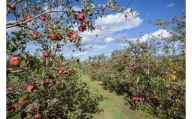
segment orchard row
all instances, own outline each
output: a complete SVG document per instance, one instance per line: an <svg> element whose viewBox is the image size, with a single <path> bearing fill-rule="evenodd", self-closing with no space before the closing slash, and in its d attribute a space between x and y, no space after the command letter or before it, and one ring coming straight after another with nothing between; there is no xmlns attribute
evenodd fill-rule
<svg viewBox="0 0 192 119"><path fill-rule="evenodd" d="M110 90L118 93L124 95L125 101L129 103L133 108L146 110L147 108L156 109L163 111L164 115L169 114L173 116L171 117L184 116L185 114L185 61L184 63L185 58L183 55L182 57L176 56L162 56L158 59L153 55L152 50L143 44L129 43L130 47L121 51L117 50L112 52L111 57L107 57L104 53L95 57L90 61L84 62L82 68L86 74L90 76L94 80L98 80L102 81L106 88Z"/></svg>

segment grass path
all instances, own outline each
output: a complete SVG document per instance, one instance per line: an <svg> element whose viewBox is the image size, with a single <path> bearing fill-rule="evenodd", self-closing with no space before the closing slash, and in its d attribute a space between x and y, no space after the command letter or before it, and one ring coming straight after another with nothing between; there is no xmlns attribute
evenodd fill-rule
<svg viewBox="0 0 192 119"><path fill-rule="evenodd" d="M101 86L102 82L100 81L92 81L88 76L84 75L81 78L81 80L87 83L90 88L91 93L92 92L99 93L105 97L103 101L100 104L100 108L103 109L103 112L94 115L93 119L154 119L156 118L149 116L151 115L144 114L141 111L131 110L129 106L124 104L125 102L123 98L123 96L119 96L114 93L112 93L108 90L103 89L102 84Z"/></svg>

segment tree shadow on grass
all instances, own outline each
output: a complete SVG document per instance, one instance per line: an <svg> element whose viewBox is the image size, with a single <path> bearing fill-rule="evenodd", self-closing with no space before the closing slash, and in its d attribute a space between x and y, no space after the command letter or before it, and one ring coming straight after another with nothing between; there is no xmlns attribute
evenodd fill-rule
<svg viewBox="0 0 192 119"><path fill-rule="evenodd" d="M101 97L98 102L93 99L90 99L83 102L83 104L80 100L80 104L75 104L74 102L70 101L65 101L59 100L55 102L51 108L51 110L49 112L49 117L52 118L56 118L60 117L62 119L72 119L76 118L81 119L91 119L93 118L93 114L99 113L103 112L103 109L99 109L99 102L103 101L104 100L109 98L107 97ZM72 116L72 115L76 115L77 117Z"/></svg>

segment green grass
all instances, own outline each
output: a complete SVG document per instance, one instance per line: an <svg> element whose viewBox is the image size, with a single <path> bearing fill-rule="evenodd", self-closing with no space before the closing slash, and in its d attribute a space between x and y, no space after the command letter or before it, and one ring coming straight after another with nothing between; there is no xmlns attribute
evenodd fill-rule
<svg viewBox="0 0 192 119"><path fill-rule="evenodd" d="M82 81L85 81L88 85L90 88L91 86L90 90L91 92L98 93L104 96L104 100L102 101L100 105L100 109L102 109L105 111L98 114L96 114L92 117L95 119L133 119L128 117L115 105L113 104L115 103L113 99L111 99L112 97L108 95L111 95L111 93L101 88L103 87L99 84L98 85L98 81L93 81L89 80L89 77L85 76L83 76L82 79Z"/></svg>
<svg viewBox="0 0 192 119"><path fill-rule="evenodd" d="M155 117L149 116L151 115L145 114L142 110L138 111L130 109L131 108L127 105L125 105L125 100L124 102L123 96L119 95L116 95L116 94L104 89L101 81L92 81L88 76L84 75L81 78L81 80L87 83L90 88L90 91L94 93L100 94L104 96L104 99L100 104L99 108L103 110L104 111L98 114L94 114L93 117L93 119L155 119Z"/></svg>

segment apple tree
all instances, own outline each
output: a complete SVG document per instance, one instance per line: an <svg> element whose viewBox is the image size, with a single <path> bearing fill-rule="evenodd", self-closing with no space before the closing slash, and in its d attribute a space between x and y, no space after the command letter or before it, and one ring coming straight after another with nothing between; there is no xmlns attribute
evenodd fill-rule
<svg viewBox="0 0 192 119"><path fill-rule="evenodd" d="M149 111L158 116L162 118L185 118L186 96L186 76L185 78L186 70L186 10L182 10L182 16L173 15L169 22L162 19L158 19L155 21L149 21L149 23L159 26L159 28L167 34L168 34L168 37L164 36L163 33L158 34L154 35L153 34L149 35L148 39L144 42L142 37L138 37L135 41L125 38L126 42L128 43L128 47L122 50L116 50L112 52L110 58L103 57L102 58L100 54L90 61L86 61L83 68L87 73L93 80L102 80L102 81L107 89L114 91L120 94L124 94L124 98L133 108L138 109L142 109L145 111ZM161 54L159 57L159 51Z"/></svg>
<svg viewBox="0 0 192 119"><path fill-rule="evenodd" d="M23 118L28 117L34 117L35 119L48 118L86 118L91 117L91 114L98 112L98 103L101 97L89 92L87 84L79 80L80 76L78 72L79 68L79 64L73 59L67 61L60 52L62 51L62 47L66 47L67 43L71 43L80 51L84 50L80 47L83 36L79 36L78 33L86 31L91 32L102 27L100 26L94 26L93 24L95 19L99 17L106 17L106 11L112 11L118 13L124 13L125 17L132 15L134 10L125 11L125 8L119 8L119 5L113 0L109 0L106 5L100 5L97 7L93 4L93 0L39 0L41 1L33 0L6 0L7 11L6 14L8 19L13 19L9 22L7 22L6 27L7 30L6 35L7 36L6 41L7 48L6 52L7 56L7 76L6 80L7 84L7 118L15 117L19 117ZM29 43L33 43L36 48L34 55L29 52L26 49ZM76 4L80 5L81 10L77 11L72 8ZM75 25L78 25L78 31L74 30Z"/></svg>

